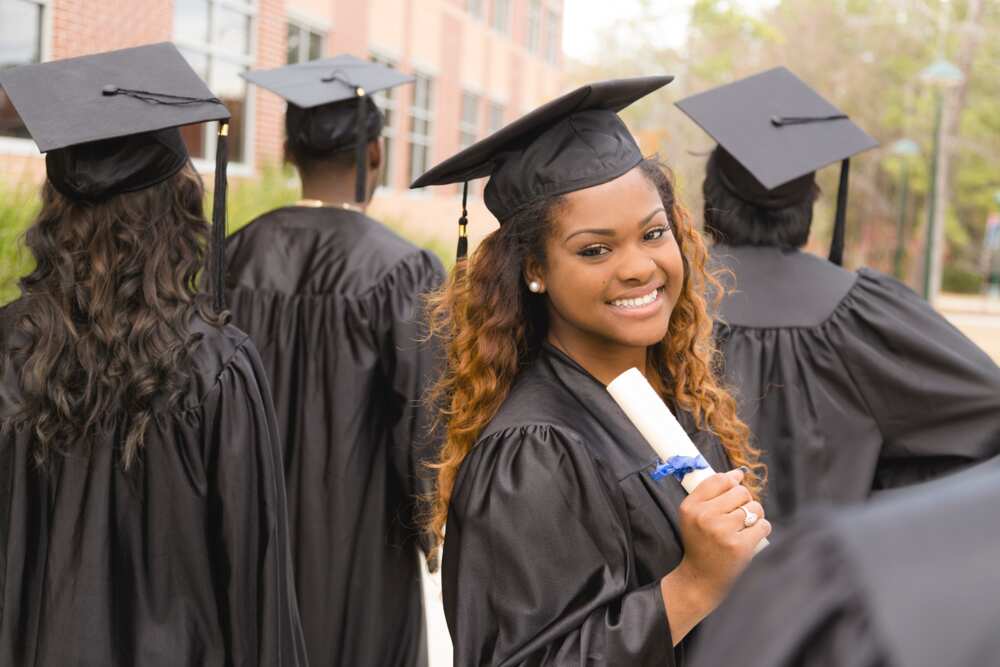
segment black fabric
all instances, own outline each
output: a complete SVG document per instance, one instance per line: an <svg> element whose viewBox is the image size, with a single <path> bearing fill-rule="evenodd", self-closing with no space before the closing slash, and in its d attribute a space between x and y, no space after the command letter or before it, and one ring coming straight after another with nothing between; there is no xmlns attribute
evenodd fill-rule
<svg viewBox="0 0 1000 667"><path fill-rule="evenodd" d="M773 189L767 189L744 167L721 146L717 146L714 150L720 181L729 193L744 202L767 209L780 209L800 203L813 193L815 185L815 172L811 172Z"/></svg>
<svg viewBox="0 0 1000 667"><path fill-rule="evenodd" d="M687 494L672 475L656 481L649 475L658 462L654 452L613 401L604 386L568 357L546 344L537 360L522 372L500 410L481 435L459 470L450 506L443 556L443 587L445 611L454 646L456 665L615 665L684 665L697 628L673 649L659 580L681 562L683 549L678 530L678 507ZM709 433L694 429L687 415L679 413L681 422L716 471L730 468L721 443Z"/></svg>
<svg viewBox="0 0 1000 667"><path fill-rule="evenodd" d="M795 528L788 531L757 556L734 586L728 597L705 623L703 632L693 651L692 667L718 667L724 665L753 667L904 667L891 661L874 621L864 586L848 550L830 526L830 513L807 513ZM924 612L933 617L932 601L928 599ZM958 666L962 663L947 661L941 664Z"/></svg>
<svg viewBox="0 0 1000 667"><path fill-rule="evenodd" d="M358 144L357 121L357 101L351 100L308 108L301 108L289 103L286 113L286 134L289 146L297 155L320 156L353 148ZM378 137L381 133L384 121L383 116L371 98L365 97L362 103L366 106L365 125L365 132L360 141L366 143Z"/></svg>
<svg viewBox="0 0 1000 667"><path fill-rule="evenodd" d="M61 194L73 200L98 201L114 195L141 190L166 180L178 172L190 159L178 129L171 129L94 142L53 150L46 154L47 178Z"/></svg>
<svg viewBox="0 0 1000 667"><path fill-rule="evenodd" d="M673 79L669 76L648 77L598 82L581 87L542 106L435 166L413 182L412 188L466 181L485 176L491 176L484 190L484 204L501 223L522 208L540 199L594 186L617 178L637 165L642 159L641 151L617 112L637 100L666 85Z"/></svg>
<svg viewBox="0 0 1000 667"><path fill-rule="evenodd" d="M95 444L91 455L56 456L49 471L39 469L32 459L30 430L0 432L0 451L12 459L13 483L9 496L10 530L0 549L5 560L0 625L0 665L132 665L174 667L178 665L287 667L306 664L289 558L284 487L280 471L280 454L271 399L256 350L243 333L231 327L219 329L195 319L191 330L204 335L194 354L196 376L178 411L160 414L147 430L140 462L124 473L118 460L123 434L110 434ZM0 415L10 415L19 401L17 370L11 363L0 383Z"/></svg>
<svg viewBox="0 0 1000 667"><path fill-rule="evenodd" d="M272 92L286 100L292 105L302 108L308 108L351 100L359 96L366 96L414 81L414 77L400 72L392 68L347 54L342 54L334 57L294 64L267 70L255 70L240 74L247 80Z"/></svg>
<svg viewBox="0 0 1000 667"><path fill-rule="evenodd" d="M675 104L706 132L751 174L766 189L771 190L826 166L877 146L877 142L787 68L778 67L683 99ZM817 121L805 123L774 123L779 117L802 117Z"/></svg>
<svg viewBox="0 0 1000 667"><path fill-rule="evenodd" d="M723 297L715 334L723 356L727 382L735 389L740 415L751 429L769 467L769 484L764 503L769 518L780 521L802 508L819 500L839 504L866 499L873 491L915 483L1000 454L1000 369L987 355L908 288L889 277L865 268L854 274L806 253L769 248L714 246L712 260L729 271L736 293Z"/></svg>
<svg viewBox="0 0 1000 667"><path fill-rule="evenodd" d="M439 261L364 215L340 209L288 207L265 214L228 239L229 301L234 321L257 341L274 392L279 431L285 446L284 466L288 488L293 557L310 665L325 667L344 665L413 666L427 664L418 564L417 496L431 493L431 475L423 466L437 453L430 429L431 416L421 402L436 374L436 346L422 341L423 295L442 284L445 275Z"/></svg>
<svg viewBox="0 0 1000 667"><path fill-rule="evenodd" d="M0 83L42 153L60 148L216 120L228 120L230 116L225 106L218 101L173 44L166 42L79 57L20 66L0 71ZM151 91L151 95L139 96L122 94L108 95L103 92L106 87L134 90ZM205 101L194 103L183 102L183 98Z"/></svg>
<svg viewBox="0 0 1000 667"><path fill-rule="evenodd" d="M1000 652L1000 567L1000 520L995 509L1000 503L1000 461L993 461L953 477L890 494L862 508L808 513L750 565L707 625L695 652L694 667L736 664L747 667L921 667L994 665Z"/></svg>

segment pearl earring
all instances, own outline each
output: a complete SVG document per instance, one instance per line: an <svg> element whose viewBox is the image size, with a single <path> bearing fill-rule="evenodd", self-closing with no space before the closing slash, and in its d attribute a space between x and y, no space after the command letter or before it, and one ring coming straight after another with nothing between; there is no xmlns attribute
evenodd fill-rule
<svg viewBox="0 0 1000 667"><path fill-rule="evenodd" d="M537 281L531 280L528 285L529 290L533 293L541 293L542 289L541 284Z"/></svg>

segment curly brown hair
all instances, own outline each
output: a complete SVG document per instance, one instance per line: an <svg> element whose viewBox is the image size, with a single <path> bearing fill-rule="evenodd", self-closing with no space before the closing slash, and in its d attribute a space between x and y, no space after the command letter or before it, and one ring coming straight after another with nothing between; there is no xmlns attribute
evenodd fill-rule
<svg viewBox="0 0 1000 667"><path fill-rule="evenodd" d="M436 464L437 482L427 529L441 542L455 480L461 465L485 427L498 412L520 370L536 355L547 333L547 316L540 299L532 299L523 281L523 264L530 259L544 266L544 245L551 228L551 216L562 201L555 197L531 205L517 213L483 241L469 260L457 263L447 284L429 300L432 335L439 336L446 346L446 366L431 396L445 428L445 438ZM684 261L684 283L663 341L649 348L649 367L657 371L651 381L665 400L692 414L699 428L708 429L719 438L732 464L749 467L745 484L759 497L766 473L758 452L749 443L749 429L737 416L735 402L718 379L719 361L712 337L712 325L705 299L706 287L719 287L717 279L705 270L707 252L701 236L683 205L676 199L670 171L656 159L645 159L638 167L660 193Z"/></svg>
<svg viewBox="0 0 1000 667"><path fill-rule="evenodd" d="M25 243L36 261L35 269L19 281L22 296L13 306L7 341L0 348L0 362L15 361L20 393L19 406L0 425L6 428L31 428L34 438L33 460L43 466L53 452L88 451L98 436L123 427L124 445L119 456L124 469L135 461L156 410L175 406L190 382L191 353L201 336L188 331L195 313L216 326L223 324L226 316L213 312L210 301L199 293L198 277L204 263L209 227L203 212L203 186L190 163L171 178L143 190L117 195L96 203L79 202L63 196L47 181L42 190L43 208L25 235Z"/></svg>

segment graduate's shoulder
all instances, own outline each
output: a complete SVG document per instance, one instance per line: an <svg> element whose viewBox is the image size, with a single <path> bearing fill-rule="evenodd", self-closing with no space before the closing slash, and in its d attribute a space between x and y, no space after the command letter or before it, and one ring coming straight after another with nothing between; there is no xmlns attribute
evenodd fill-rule
<svg viewBox="0 0 1000 667"><path fill-rule="evenodd" d="M191 318L188 332L195 339L191 351L191 364L192 372L191 383L183 403L187 407L199 406L216 386L223 375L235 365L247 365L249 356L256 359L257 353L249 336L241 330L230 324L217 325L207 321L200 316L196 315Z"/></svg>
<svg viewBox="0 0 1000 667"><path fill-rule="evenodd" d="M710 267L726 290L717 315L722 322L730 326L761 329L782 328L807 328L821 325L832 315L852 291L858 279L856 274L809 253L770 246L759 247L715 245L711 251Z"/></svg>
<svg viewBox="0 0 1000 667"><path fill-rule="evenodd" d="M363 293L398 271L423 272L442 278L444 272L440 262L434 255L416 246L379 221L359 212L326 208L285 207L262 215L227 240L227 271L235 286L267 291L316 295L324 294L355 295Z"/></svg>

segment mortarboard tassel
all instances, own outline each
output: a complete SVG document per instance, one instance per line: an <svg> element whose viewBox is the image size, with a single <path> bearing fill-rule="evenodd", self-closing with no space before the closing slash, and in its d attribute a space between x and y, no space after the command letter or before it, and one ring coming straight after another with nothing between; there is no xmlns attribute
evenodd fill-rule
<svg viewBox="0 0 1000 667"><path fill-rule="evenodd" d="M228 156L227 140L229 127L227 122L220 122L217 138L212 223L211 262L214 310L218 313L225 309L225 250L226 228L227 172Z"/></svg>
<svg viewBox="0 0 1000 667"><path fill-rule="evenodd" d="M462 213L459 219L459 235L456 254L456 261L462 261L467 257L468 249L467 226L467 209L468 181L465 181L463 185L462 208Z"/></svg>
<svg viewBox="0 0 1000 667"><path fill-rule="evenodd" d="M356 123L356 181L355 202L364 203L367 193L367 107L364 88L356 87L357 102Z"/></svg>
<svg viewBox="0 0 1000 667"><path fill-rule="evenodd" d="M837 201L829 260L838 266L842 265L845 241L846 214L850 165L850 158L842 160L837 197Z"/></svg>

